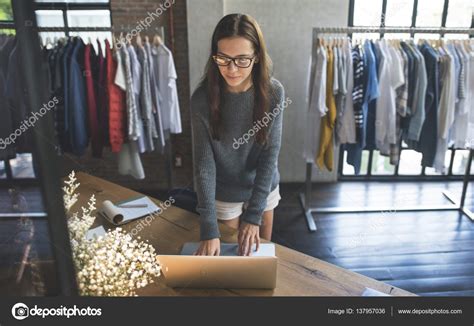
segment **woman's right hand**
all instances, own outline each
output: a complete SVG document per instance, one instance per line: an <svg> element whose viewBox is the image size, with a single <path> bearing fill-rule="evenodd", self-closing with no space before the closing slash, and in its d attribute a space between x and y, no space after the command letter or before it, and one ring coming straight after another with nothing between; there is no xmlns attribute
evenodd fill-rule
<svg viewBox="0 0 474 326"><path fill-rule="evenodd" d="M217 256L221 255L220 254L220 239L218 238L213 238L215 239L205 240L201 241L198 250L193 254L196 255Z"/></svg>

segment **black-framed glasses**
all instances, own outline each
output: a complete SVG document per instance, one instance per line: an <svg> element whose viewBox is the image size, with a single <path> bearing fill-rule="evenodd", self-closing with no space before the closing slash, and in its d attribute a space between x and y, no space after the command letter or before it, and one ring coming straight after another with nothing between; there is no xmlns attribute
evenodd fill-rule
<svg viewBox="0 0 474 326"><path fill-rule="evenodd" d="M233 58L225 56L219 55L214 55L212 56L217 65L222 66L228 66L233 61L235 66L239 67L240 68L247 68L251 65L253 60L254 60L255 56L249 57L241 57Z"/></svg>

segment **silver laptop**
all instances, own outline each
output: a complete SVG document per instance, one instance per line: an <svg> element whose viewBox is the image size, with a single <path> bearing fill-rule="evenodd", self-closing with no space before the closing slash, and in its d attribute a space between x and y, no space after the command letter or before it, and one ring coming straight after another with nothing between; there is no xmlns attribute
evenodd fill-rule
<svg viewBox="0 0 474 326"><path fill-rule="evenodd" d="M183 248L181 255L158 255L158 258L166 284L171 287L188 288L221 288L272 289L276 287L277 265L277 258L274 254L274 244L260 244L260 248L258 252L253 252L251 256L237 256L237 244L229 244L221 243L221 256L192 256L200 243L187 243ZM265 255L273 253L273 255Z"/></svg>

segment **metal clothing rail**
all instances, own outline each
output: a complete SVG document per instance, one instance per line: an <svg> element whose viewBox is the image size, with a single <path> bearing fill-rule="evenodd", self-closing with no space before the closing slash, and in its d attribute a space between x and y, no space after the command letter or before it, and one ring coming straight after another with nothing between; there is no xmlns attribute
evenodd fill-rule
<svg viewBox="0 0 474 326"><path fill-rule="evenodd" d="M14 22L12 21L0 21L0 30L3 29L9 29L14 30L15 28Z"/></svg>
<svg viewBox="0 0 474 326"><path fill-rule="evenodd" d="M68 27L69 32L82 32L93 31L116 32L126 32L130 31L135 27L128 24L126 28L123 24L119 27L111 26L113 27L100 27L96 26L86 27ZM43 32L55 32L53 31L65 32L65 27L37 27L36 30ZM160 27L148 28L147 31L152 30L156 32L160 32L164 36L163 30L163 26L158 26Z"/></svg>
<svg viewBox="0 0 474 326"><path fill-rule="evenodd" d="M441 27L437 28L425 27L379 27L361 26L356 27L323 27L313 28L313 42L315 34L330 34L332 33L337 34L342 33L346 34L359 33L399 33L397 34L406 33L418 33L441 34L465 34L474 35L474 28L449 28Z"/></svg>
<svg viewBox="0 0 474 326"><path fill-rule="evenodd" d="M318 39L321 34L340 34L365 33L410 33L411 36L417 33L427 33L444 35L445 34L468 34L474 37L474 28L428 28L406 27L368 27L361 26L357 27L321 27L313 28L312 39L311 69L310 80L308 87L309 94L315 78L314 73L316 53L318 44ZM312 213L353 213L378 212L393 208L383 207L311 207L312 181L312 172L313 162L307 160L306 165L305 192L299 193L299 199L307 224L309 230L313 232L317 229ZM435 206L430 205L426 206L420 205L397 208L397 211L405 212L412 211L458 211L463 214L474 220L474 215L469 209L464 207L468 184L470 177L470 172L473 156L473 151L471 148L463 181L463 188L460 202L458 202L447 192L442 192L451 202L451 204Z"/></svg>

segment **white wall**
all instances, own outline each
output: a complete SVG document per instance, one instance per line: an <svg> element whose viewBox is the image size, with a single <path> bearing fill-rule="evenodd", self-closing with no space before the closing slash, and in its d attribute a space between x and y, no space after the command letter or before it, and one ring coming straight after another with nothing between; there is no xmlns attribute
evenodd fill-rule
<svg viewBox="0 0 474 326"><path fill-rule="evenodd" d="M312 27L337 26L347 26L349 0L187 0L190 77L190 88L194 90L204 71L204 67L209 55L212 32L219 19L224 15L237 12L249 14L257 20L262 29L270 56L274 64L274 76L285 86L286 96L291 97L292 103L285 112L282 145L279 161L279 167L282 182L304 182L306 169L303 157L304 135L304 130L307 106L306 100L308 72L308 65L311 49ZM336 181L336 170L332 173L319 171L314 167L313 176L313 181Z"/></svg>

